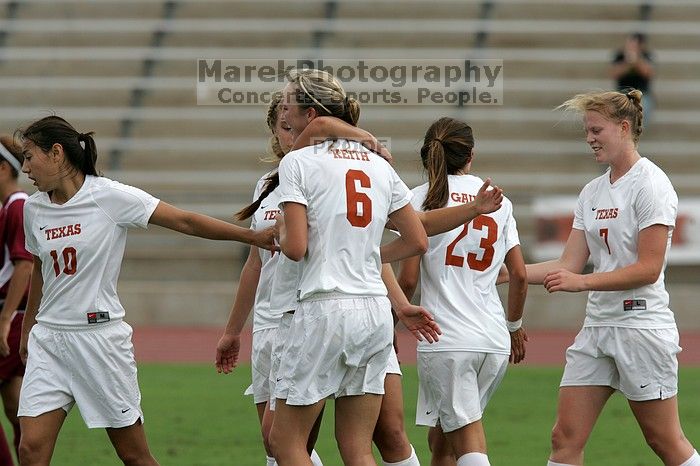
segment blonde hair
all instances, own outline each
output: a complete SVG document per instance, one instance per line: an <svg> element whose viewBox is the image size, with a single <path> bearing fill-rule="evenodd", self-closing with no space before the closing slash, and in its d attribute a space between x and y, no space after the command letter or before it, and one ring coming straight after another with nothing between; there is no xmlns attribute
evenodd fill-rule
<svg viewBox="0 0 700 466"><path fill-rule="evenodd" d="M347 96L345 90L335 77L325 71L314 69L306 69L300 70L294 69L289 72L290 82L298 85L300 90L296 97L296 103L304 109L315 108L320 116L333 116L339 118L356 127L360 114L360 104L353 98Z"/></svg>
<svg viewBox="0 0 700 466"><path fill-rule="evenodd" d="M626 119L630 124L631 133L634 144L638 144L643 128L643 110L641 102L643 93L635 88L625 93L614 91L592 92L577 95L558 106L557 109L573 110L582 113L589 111L595 111L601 114L608 119L619 123Z"/></svg>
<svg viewBox="0 0 700 466"><path fill-rule="evenodd" d="M275 126L277 122L279 113L279 106L282 102L283 98L283 94L280 90L273 93L267 110L266 121L268 128L272 133L269 140L269 148L272 153L273 158L264 157L263 161L270 162L276 162L284 158L285 152L282 148L278 138L275 132Z"/></svg>

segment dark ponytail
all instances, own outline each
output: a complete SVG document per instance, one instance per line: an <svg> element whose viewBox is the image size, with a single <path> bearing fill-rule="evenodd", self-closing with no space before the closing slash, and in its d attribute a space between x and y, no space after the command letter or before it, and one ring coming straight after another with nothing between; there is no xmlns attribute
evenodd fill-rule
<svg viewBox="0 0 700 466"><path fill-rule="evenodd" d="M428 192L422 206L424 210L431 210L445 207L448 201L449 193L448 175L455 174L462 169L471 161L474 139L471 127L465 123L451 118L444 117L432 124L426 133L423 145L420 152L423 165L428 174L429 184Z"/></svg>
<svg viewBox="0 0 700 466"><path fill-rule="evenodd" d="M23 138L31 141L47 154L54 144L60 144L62 147L68 161L72 167L86 175L100 176L96 169L97 152L96 145L92 136L94 132L84 133L79 133L72 125L62 118L57 116L48 116L33 123L20 133Z"/></svg>
<svg viewBox="0 0 700 466"><path fill-rule="evenodd" d="M254 215L255 211L259 208L263 200L279 186L279 175L278 171L275 171L266 178L265 186L258 199L235 214L235 218L240 221L246 220L247 219Z"/></svg>

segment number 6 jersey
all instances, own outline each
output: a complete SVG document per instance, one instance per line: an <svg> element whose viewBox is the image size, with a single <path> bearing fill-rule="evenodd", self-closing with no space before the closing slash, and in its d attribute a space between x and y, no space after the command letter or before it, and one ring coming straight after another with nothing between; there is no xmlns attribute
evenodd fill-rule
<svg viewBox="0 0 700 466"><path fill-rule="evenodd" d="M421 260L421 305L432 312L443 333L437 343L418 342L418 351L465 351L510 354L510 337L506 327L504 310L495 286L499 270L508 251L520 243L510 201L504 198L501 208L495 212L479 216L463 226L429 238L429 248ZM474 175L448 175L449 195L447 206L453 206L473 200L484 181ZM427 183L413 189L414 197L411 202L416 210L421 210L428 191Z"/></svg>
<svg viewBox="0 0 700 466"><path fill-rule="evenodd" d="M83 184L77 193L63 205L52 203L46 192L36 192L25 202L24 217L26 249L41 260L43 282L42 297L37 317L37 322L59 326L81 326L123 318L125 312L117 296L117 283L126 242L127 227L146 228L159 200L141 190L109 179L87 175Z"/></svg>
<svg viewBox="0 0 700 466"><path fill-rule="evenodd" d="M284 157L280 164L280 206L287 201L306 205L309 232L307 254L303 263L299 294L300 301L315 293L333 292L362 296L386 296L387 292L381 278L380 242L389 214L407 205L412 194L387 161L364 148L361 144L344 140L325 143L291 152Z"/></svg>

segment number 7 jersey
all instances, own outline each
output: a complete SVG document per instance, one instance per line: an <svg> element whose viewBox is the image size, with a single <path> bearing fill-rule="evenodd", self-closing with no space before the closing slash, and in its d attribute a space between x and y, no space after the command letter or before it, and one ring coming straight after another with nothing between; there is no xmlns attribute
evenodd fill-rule
<svg viewBox="0 0 700 466"><path fill-rule="evenodd" d="M117 295L117 283L126 242L127 227L145 227L160 200L139 189L104 178L88 175L78 192L63 205L52 203L46 192L36 192L26 201L24 209L24 221L26 249L42 261L42 276L43 280L42 297L37 317L38 322L56 326L84 326L109 320L121 320L125 313Z"/></svg>
<svg viewBox="0 0 700 466"><path fill-rule="evenodd" d="M496 212L479 216L470 222L451 231L430 237L428 250L421 260L421 305L432 312L443 333L437 343L418 342L418 351L465 351L510 354L510 338L505 322L505 313L495 285L500 268L508 251L520 243L510 200L504 198L501 208ZM453 206L473 200L484 181L474 175L448 175L449 195L447 206ZM429 189L427 183L413 189L414 196L411 202L416 210L423 210L422 205Z"/></svg>

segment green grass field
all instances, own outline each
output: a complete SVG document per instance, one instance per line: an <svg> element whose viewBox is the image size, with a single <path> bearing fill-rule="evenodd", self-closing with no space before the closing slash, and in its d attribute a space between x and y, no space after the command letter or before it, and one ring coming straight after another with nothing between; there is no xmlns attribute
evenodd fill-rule
<svg viewBox="0 0 700 466"><path fill-rule="evenodd" d="M141 364L140 373L147 432L152 450L162 465L183 466L264 465L264 453L260 439L257 417L251 398L241 395L250 380L250 368L246 366L227 376L216 374L213 367L205 365L181 365ZM485 419L492 465L544 466L549 450L549 434L555 414L557 389L561 369L528 367L512 367L488 408ZM587 465L645 466L661 464L647 447L623 398L616 394L606 408L594 431L587 450ZM58 466L90 465L97 466L120 465L103 430L88 430L75 409L70 415L60 435L52 464ZM681 368L680 402L681 416L686 434L697 446L700 442L700 368ZM429 464L425 428L413 426L417 383L415 366L403 366L407 430L423 465ZM317 450L327 466L341 465L333 437L332 401L328 406Z"/></svg>

